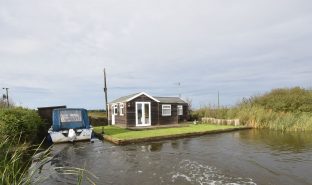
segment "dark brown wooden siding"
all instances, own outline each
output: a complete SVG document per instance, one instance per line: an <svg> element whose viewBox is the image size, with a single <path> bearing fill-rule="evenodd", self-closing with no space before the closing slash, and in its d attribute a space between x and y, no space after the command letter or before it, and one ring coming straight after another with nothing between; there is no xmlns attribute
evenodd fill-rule
<svg viewBox="0 0 312 185"><path fill-rule="evenodd" d="M136 120L135 103L138 102L150 102L151 104L151 125L153 126L158 125L162 125L175 124L186 121L188 118L188 106L187 104L183 104L171 103L171 116L162 116L162 105L165 104L170 104L168 103L159 103L148 97L144 95L142 95L128 102L124 102L124 116L120 116L119 109L119 103L118 106L118 113L115 117L115 121L116 125L118 125L130 127L135 127L136 125ZM177 114L177 106L179 105L183 105L183 115L179 116ZM109 115L111 121L111 115L113 110L111 108L112 105L110 103L109 108Z"/></svg>
<svg viewBox="0 0 312 185"><path fill-rule="evenodd" d="M120 105L118 102L117 106L118 104L118 108L117 115L115 115L115 123L118 124L126 126L127 122L127 118L126 114L127 116L125 109L126 111L126 103L124 103L124 114L122 115L120 115Z"/></svg>
<svg viewBox="0 0 312 185"><path fill-rule="evenodd" d="M135 121L135 102L133 101L131 101L127 103L127 115L126 113L127 119L127 126L132 127L134 127L136 122Z"/></svg>
<svg viewBox="0 0 312 185"><path fill-rule="evenodd" d="M150 98L144 95L142 95L128 102L127 109L127 126L132 127L136 126L136 120L135 113L136 115L135 108L135 102L150 102L151 104L151 125L157 125L158 123L158 103Z"/></svg>
<svg viewBox="0 0 312 185"><path fill-rule="evenodd" d="M152 127L154 125L159 125L159 109L158 107L159 103L154 101L154 102L151 103L151 123Z"/></svg>
<svg viewBox="0 0 312 185"><path fill-rule="evenodd" d="M179 123L178 122L177 108L177 104L161 103L159 103L159 111L160 109L159 119L160 125L175 124ZM162 113L162 105L171 105L171 116L163 116Z"/></svg>
<svg viewBox="0 0 312 185"><path fill-rule="evenodd" d="M54 109L61 108L66 108L66 107L64 104L63 106L59 106L47 107L38 107L38 113L39 115L44 121L45 122L49 124L49 126L52 125L52 114Z"/></svg>
<svg viewBox="0 0 312 185"><path fill-rule="evenodd" d="M159 121L161 125L174 124L176 124L182 122L187 121L188 113L188 106L187 104L183 104L171 103L172 104L166 103L160 103L159 106ZM162 116L162 105L171 105L171 116ZM177 107L178 105L182 105L183 107L183 115L178 116Z"/></svg>
<svg viewBox="0 0 312 185"><path fill-rule="evenodd" d="M179 123L182 122L184 122L188 120L188 111L189 113L188 108L188 104L179 104L177 105L182 105L183 107L183 115L180 115L179 118Z"/></svg>

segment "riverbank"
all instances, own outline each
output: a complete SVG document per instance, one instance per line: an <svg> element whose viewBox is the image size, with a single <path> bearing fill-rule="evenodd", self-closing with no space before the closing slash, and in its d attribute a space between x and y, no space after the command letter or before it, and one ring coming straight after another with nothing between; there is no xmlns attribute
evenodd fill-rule
<svg viewBox="0 0 312 185"><path fill-rule="evenodd" d="M168 139L173 139L187 137L204 135L205 134L212 134L232 131L245 129L249 129L252 127L238 126L219 125L203 124L188 124L187 126L183 125L183 127L167 128L163 128L148 130L130 130L125 128L121 128L116 126L104 126L104 139L115 144L120 145L124 145L134 143L146 142L151 141L156 141ZM97 134L101 133L103 127L95 127L94 130Z"/></svg>
<svg viewBox="0 0 312 185"><path fill-rule="evenodd" d="M253 96L248 99L244 99L238 104L232 107L214 107L210 106L202 107L192 112L192 118L199 120L204 117L208 117L220 119L239 119L241 124L250 126L256 128L262 128L274 130L289 131L312 131L312 90L296 87L292 88L274 89L271 91L262 95Z"/></svg>

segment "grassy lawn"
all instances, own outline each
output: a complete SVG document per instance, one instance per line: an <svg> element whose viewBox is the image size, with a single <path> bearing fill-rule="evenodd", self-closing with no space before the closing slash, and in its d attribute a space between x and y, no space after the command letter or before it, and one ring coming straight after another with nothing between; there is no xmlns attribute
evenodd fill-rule
<svg viewBox="0 0 312 185"><path fill-rule="evenodd" d="M172 136L182 134L195 133L199 132L216 131L226 129L235 128L239 128L236 126L218 125L202 124L198 124L196 125L192 124L188 125L190 126L175 128L162 128L150 130L146 130L134 131L114 126L105 126L104 129L105 135L107 135L113 137L114 139L125 140L137 139L154 137L161 136ZM101 127L96 127L95 126L94 131L98 133L101 133Z"/></svg>

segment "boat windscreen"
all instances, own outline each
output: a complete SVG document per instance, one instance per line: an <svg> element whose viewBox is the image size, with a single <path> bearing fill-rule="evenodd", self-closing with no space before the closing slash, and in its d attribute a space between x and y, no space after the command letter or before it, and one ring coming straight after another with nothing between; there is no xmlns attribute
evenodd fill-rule
<svg viewBox="0 0 312 185"><path fill-rule="evenodd" d="M79 128L83 127L82 115L81 110L64 110L60 111L60 117L62 128Z"/></svg>

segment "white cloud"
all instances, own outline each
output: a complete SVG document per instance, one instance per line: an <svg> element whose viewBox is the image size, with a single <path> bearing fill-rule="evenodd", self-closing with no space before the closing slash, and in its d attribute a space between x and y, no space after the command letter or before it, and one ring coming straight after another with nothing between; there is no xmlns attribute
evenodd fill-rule
<svg viewBox="0 0 312 185"><path fill-rule="evenodd" d="M3 54L19 55L28 54L34 53L39 51L43 46L39 42L35 40L22 38L23 39L11 38L13 39L0 39L0 53Z"/></svg>
<svg viewBox="0 0 312 185"><path fill-rule="evenodd" d="M271 1L267 0L257 1L240 0L236 1L192 1L188 0L158 1L126 1L120 2L111 0L77 1L17 1L0 1L0 86L11 86L14 99L31 107L61 104L67 104L72 106L101 107L103 95L102 86L102 68L107 67L110 92L109 99L142 90L158 95L175 95L179 94L176 82L182 82L181 90L184 95L192 98L195 105L215 102L215 95L218 90L224 95L224 104L233 104L240 98L277 87L298 85L307 87L311 86L311 74L305 71L312 67L310 47L312 40L312 2L308 0L281 0ZM44 93L31 95L31 91L23 92L26 88L36 90L45 89Z"/></svg>

